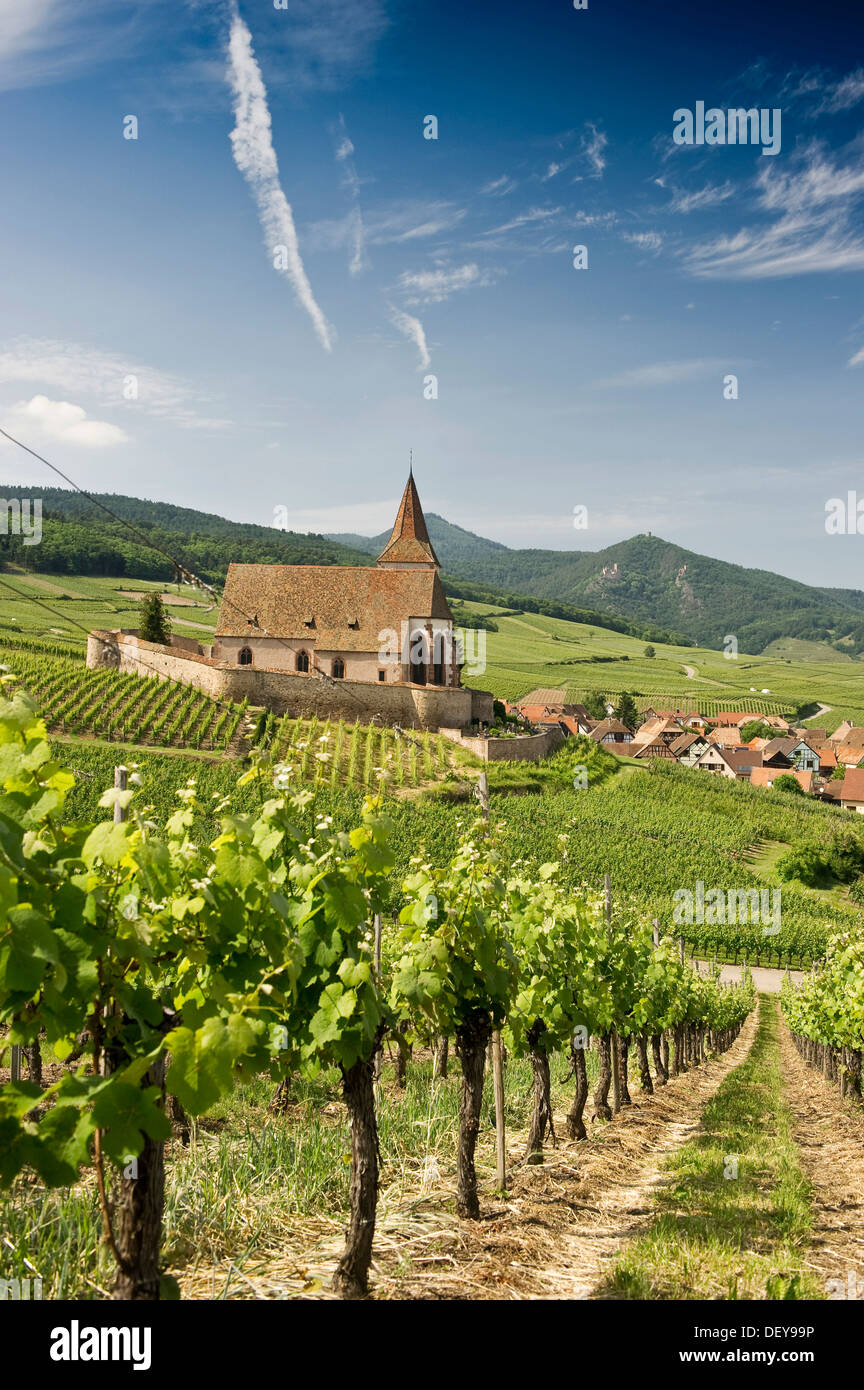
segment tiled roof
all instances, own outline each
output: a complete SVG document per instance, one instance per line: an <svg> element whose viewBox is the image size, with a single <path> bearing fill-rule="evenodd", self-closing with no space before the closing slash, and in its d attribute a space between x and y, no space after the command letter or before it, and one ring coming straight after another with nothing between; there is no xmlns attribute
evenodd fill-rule
<svg viewBox="0 0 864 1390"><path fill-rule="evenodd" d="M595 741L601 741L604 735L608 733L617 733L629 735L631 731L619 720L613 717L609 717L596 725L590 732L589 737Z"/></svg>
<svg viewBox="0 0 864 1390"><path fill-rule="evenodd" d="M840 790L839 794L841 802L849 801L864 802L864 768L854 768L847 770L844 778L840 784Z"/></svg>
<svg viewBox="0 0 864 1390"><path fill-rule="evenodd" d="M401 641L401 622L409 618L435 618L453 620L437 571L334 566L299 566L231 563L228 570L216 636L302 638L319 650L378 651L382 644L382 632L393 628Z"/></svg>
<svg viewBox="0 0 864 1390"><path fill-rule="evenodd" d="M429 537L419 497L412 473L406 485L392 533L378 560L379 565L411 563L432 564L439 567L439 562Z"/></svg>
<svg viewBox="0 0 864 1390"><path fill-rule="evenodd" d="M750 782L752 786L770 787L782 776L794 776L804 792L811 793L813 776L812 771L790 771L760 767L754 767L751 773Z"/></svg>

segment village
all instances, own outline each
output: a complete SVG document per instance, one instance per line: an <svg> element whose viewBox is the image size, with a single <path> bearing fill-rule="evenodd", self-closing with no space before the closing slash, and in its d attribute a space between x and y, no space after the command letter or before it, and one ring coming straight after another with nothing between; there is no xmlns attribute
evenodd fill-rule
<svg viewBox="0 0 864 1390"><path fill-rule="evenodd" d="M641 722L633 721L633 728L616 716L614 703L605 701L606 718L593 719L584 705L568 702L565 690L536 689L517 702L502 702L509 721L541 733L558 730L563 738L581 734L623 756L647 762L656 758L761 788L789 787L789 779L796 781L801 792L864 814L864 729L845 720L829 735L826 729L794 724L779 715L766 715L759 709L706 716L697 709L645 709Z"/></svg>

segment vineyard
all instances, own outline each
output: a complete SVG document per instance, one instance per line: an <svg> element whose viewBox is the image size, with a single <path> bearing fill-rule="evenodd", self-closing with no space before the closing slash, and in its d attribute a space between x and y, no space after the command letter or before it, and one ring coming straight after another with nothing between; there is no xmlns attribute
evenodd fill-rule
<svg viewBox="0 0 864 1390"><path fill-rule="evenodd" d="M832 820L709 781L702 834L685 833L694 809L670 796L666 772L616 771L613 757L595 749L595 789L504 798L501 817L478 818L443 801L408 804L386 794L392 749L364 734L382 786L368 797L343 784L320 754L339 738L339 729L285 720L260 729L259 751L239 778L229 764L201 766L199 781L157 779L145 761L129 791L107 790L110 749L91 754L90 821L69 819L82 779L50 756L45 727L21 691L0 705L0 877L5 925L0 941L0 1015L5 1047L22 1049L27 1077L0 1086L4 1222L17 1270L42 1270L55 1297L206 1297L197 1269L202 1249L231 1270L290 1223L309 1237L336 1211L347 1211L345 1247L313 1265L327 1274L288 1278L287 1292L368 1296L380 1190L390 1193L381 1219L389 1249L393 1219L414 1252L428 1227L410 1216L420 1192L471 1227L510 1185L518 1195L534 1170L562 1175L561 1144L599 1158L638 1105L655 1104L652 1134L693 1098L718 1087L718 1126L733 1078L748 1087L749 1049L776 1071L772 1010L763 1002L757 1032L750 975L731 986L689 964L662 892L666 874L712 874L707 845L725 825L716 867L736 862L757 826L820 838ZM851 1076L843 1099L858 1099L864 989L860 932L845 931L800 990L787 985L783 1003L794 1033L833 1050L823 1073ZM823 1297L790 1244L782 1278L762 1255L740 1259L738 1229L696 1286L676 1239L667 1240L665 1284L638 1242L610 1276L612 1296L721 1297L737 1260L739 1297ZM624 850L660 843L650 894ZM771 1181L787 1182L788 1161L778 1148ZM343 729L339 766L348 767L353 729ZM566 748L557 761L563 779L573 773ZM782 1240L769 1222L757 1240ZM316 763L298 774L304 752Z"/></svg>
<svg viewBox="0 0 864 1390"><path fill-rule="evenodd" d="M50 656L22 648L6 653L4 643L0 648L15 676L38 702L48 727L55 733L158 746L225 751L245 714L246 704L214 700L201 692L172 681L121 673L108 669L89 669L65 656Z"/></svg>

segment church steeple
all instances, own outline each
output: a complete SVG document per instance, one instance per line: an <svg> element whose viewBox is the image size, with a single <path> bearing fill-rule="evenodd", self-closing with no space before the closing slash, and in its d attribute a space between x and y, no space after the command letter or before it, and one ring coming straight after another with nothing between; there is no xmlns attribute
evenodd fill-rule
<svg viewBox="0 0 864 1390"><path fill-rule="evenodd" d="M419 496L413 476L413 460L392 533L378 559L378 565L399 568L431 568L440 569L440 563L430 540Z"/></svg>

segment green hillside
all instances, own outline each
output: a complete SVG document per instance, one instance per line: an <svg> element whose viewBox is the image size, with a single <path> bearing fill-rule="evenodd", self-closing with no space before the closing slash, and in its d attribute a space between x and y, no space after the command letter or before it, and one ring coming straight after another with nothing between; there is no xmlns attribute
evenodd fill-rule
<svg viewBox="0 0 864 1390"><path fill-rule="evenodd" d="M848 654L864 651L864 592L858 590L820 589L763 570L747 568L695 553L654 536L640 535L598 551L513 550L475 535L430 512L426 517L429 533L444 570L503 594L516 592L590 607L639 622L654 623L704 644L720 647L727 633L733 630L741 647L756 652L780 637L794 637L816 642L851 640L844 648ZM377 554L387 537L367 538L355 535L330 536L332 540Z"/></svg>

